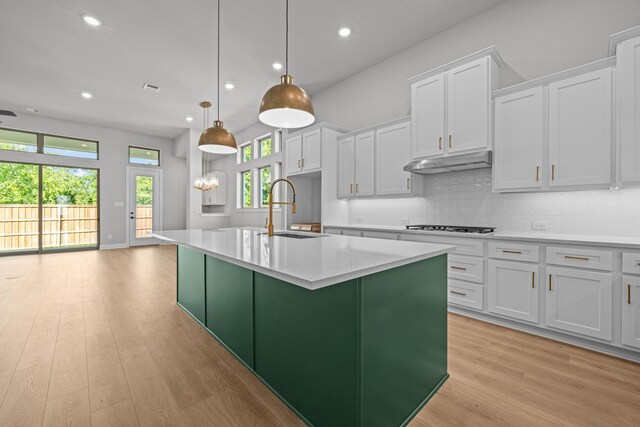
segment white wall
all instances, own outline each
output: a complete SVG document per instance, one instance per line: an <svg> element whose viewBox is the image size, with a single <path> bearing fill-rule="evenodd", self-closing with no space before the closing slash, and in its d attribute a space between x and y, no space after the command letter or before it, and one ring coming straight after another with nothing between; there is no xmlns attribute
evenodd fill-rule
<svg viewBox="0 0 640 427"><path fill-rule="evenodd" d="M4 119L3 127L99 141L99 160L94 160L0 150L0 160L52 164L64 166L100 168L100 246L121 246L127 244L126 225L129 217L126 211L126 188L129 145L161 149L161 168L163 172L163 229L180 229L185 227L186 221L185 208L186 198L183 184L187 178L187 170L185 160L174 157L173 140L114 129L53 119L32 115L20 114L18 118ZM123 202L125 206L115 206L115 202Z"/></svg>

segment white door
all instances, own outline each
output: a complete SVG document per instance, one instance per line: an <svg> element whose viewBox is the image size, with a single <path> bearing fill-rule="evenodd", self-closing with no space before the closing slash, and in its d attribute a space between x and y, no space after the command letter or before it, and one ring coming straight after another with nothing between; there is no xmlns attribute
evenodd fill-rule
<svg viewBox="0 0 640 427"><path fill-rule="evenodd" d="M354 171L354 137L349 137L338 141L338 189L337 193L339 198L347 198L354 197L355 193L354 182L355 178Z"/></svg>
<svg viewBox="0 0 640 427"><path fill-rule="evenodd" d="M549 84L549 160L550 164L549 185L555 186L611 184L612 112L612 86L611 69L607 68Z"/></svg>
<svg viewBox="0 0 640 427"><path fill-rule="evenodd" d="M319 170L321 167L321 130L317 128L317 130L302 134L302 167L304 171L308 171Z"/></svg>
<svg viewBox="0 0 640 427"><path fill-rule="evenodd" d="M411 173L403 171L403 167L410 162L410 122L402 123L378 129L376 132L376 169L375 173L376 189L376 195L410 194L412 191Z"/></svg>
<svg viewBox="0 0 640 427"><path fill-rule="evenodd" d="M543 91L540 87L508 95L495 99L495 141L494 186L495 190L538 188L543 187L543 179L546 175L542 169L543 165L542 151L543 141L543 129L542 125L543 109Z"/></svg>
<svg viewBox="0 0 640 427"><path fill-rule="evenodd" d="M411 89L411 154L412 158L442 155L444 153L445 135L445 74L440 75L412 84Z"/></svg>
<svg viewBox="0 0 640 427"><path fill-rule="evenodd" d="M640 277L623 276L623 282L622 322L622 344L640 348Z"/></svg>
<svg viewBox="0 0 640 427"><path fill-rule="evenodd" d="M606 340L612 340L612 286L613 278L612 274L595 272L583 270L548 267L546 281L546 325L568 331Z"/></svg>
<svg viewBox="0 0 640 427"><path fill-rule="evenodd" d="M162 211L162 175L160 170L156 170L143 168L134 168L130 167L128 170L128 210L127 212L129 220L128 230L129 234L129 246L134 246L154 244L158 244L160 241L152 237L152 232L161 230L162 221L161 217Z"/></svg>
<svg viewBox="0 0 640 427"><path fill-rule="evenodd" d="M364 133L355 136L355 193L356 197L361 196L373 196L375 193L375 148L374 131Z"/></svg>
<svg viewBox="0 0 640 427"><path fill-rule="evenodd" d="M302 169L301 163L302 161L302 136L300 135L286 140L286 174L291 175L300 172Z"/></svg>
<svg viewBox="0 0 640 427"><path fill-rule="evenodd" d="M640 36L620 43L617 52L618 94L620 109L621 137L622 182L640 182Z"/></svg>
<svg viewBox="0 0 640 427"><path fill-rule="evenodd" d="M447 74L447 123L448 131L446 145L447 152L451 153L488 147L488 113L489 103L488 58L482 58L451 70Z"/></svg>
<svg viewBox="0 0 640 427"><path fill-rule="evenodd" d="M521 320L538 323L538 292L539 268L537 264L529 264L517 262L489 260L488 287L488 311Z"/></svg>

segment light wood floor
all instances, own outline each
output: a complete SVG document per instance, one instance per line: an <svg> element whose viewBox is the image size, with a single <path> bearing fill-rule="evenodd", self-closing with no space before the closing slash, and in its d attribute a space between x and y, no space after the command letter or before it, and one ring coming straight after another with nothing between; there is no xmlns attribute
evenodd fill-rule
<svg viewBox="0 0 640 427"><path fill-rule="evenodd" d="M83 426L149 426L172 425L196 426L303 425L289 409L175 304L175 247L167 246L120 250L22 256L0 258L0 425L5 426ZM557 425L596 426L640 426L640 365L454 315L449 316L450 379L414 420L411 426L550 426Z"/></svg>

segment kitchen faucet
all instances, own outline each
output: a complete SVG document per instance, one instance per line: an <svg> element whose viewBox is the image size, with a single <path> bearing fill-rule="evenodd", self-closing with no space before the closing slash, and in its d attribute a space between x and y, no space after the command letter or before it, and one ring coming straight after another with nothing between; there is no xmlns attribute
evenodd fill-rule
<svg viewBox="0 0 640 427"><path fill-rule="evenodd" d="M292 213L295 214L296 212L296 205L295 201L296 195L294 186L291 181L281 178L274 181L271 185L269 192L269 209L268 226L267 224L268 232L268 236L274 236L273 213L273 204L282 205L292 205ZM273 202L273 190L275 185L280 181L287 182L292 189L293 197L292 202Z"/></svg>

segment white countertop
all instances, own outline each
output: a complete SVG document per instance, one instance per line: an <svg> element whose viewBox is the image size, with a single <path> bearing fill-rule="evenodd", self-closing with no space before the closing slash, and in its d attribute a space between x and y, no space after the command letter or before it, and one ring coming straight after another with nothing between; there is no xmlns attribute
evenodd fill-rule
<svg viewBox="0 0 640 427"><path fill-rule="evenodd" d="M561 234L557 234L542 232L497 232L486 234L462 233L439 231L407 230L405 226L371 225L358 224L354 225L322 225L326 228L349 229L365 231L382 231L414 234L469 238L476 238L492 240L512 240L537 242L559 244L583 244L640 250L640 238L608 236Z"/></svg>
<svg viewBox="0 0 640 427"><path fill-rule="evenodd" d="M453 251L456 247L447 245L415 242L395 241L310 233L290 232L294 234L310 234L322 237L307 239L299 239L275 236L269 237L263 233L267 230L252 228L230 228L217 230L207 230L197 229L164 231L152 234L157 238L192 248L214 257L276 278L312 290L441 255Z"/></svg>

